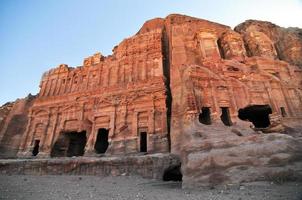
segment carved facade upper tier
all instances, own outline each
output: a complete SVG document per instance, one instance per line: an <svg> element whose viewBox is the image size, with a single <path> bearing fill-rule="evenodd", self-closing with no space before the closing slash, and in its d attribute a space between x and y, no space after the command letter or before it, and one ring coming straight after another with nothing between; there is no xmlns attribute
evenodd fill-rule
<svg viewBox="0 0 302 200"><path fill-rule="evenodd" d="M83 67L71 68L65 65L61 65L57 68L45 73L41 82L41 90L39 94L40 97L58 96L73 93L91 91L99 89L103 90L107 88L124 88L135 84L162 78L162 72L163 68L162 64L161 41L161 33L155 32L134 37L126 40L119 46L115 57L112 56L105 59L98 53L93 56L85 59ZM135 53L132 46L135 46Z"/></svg>

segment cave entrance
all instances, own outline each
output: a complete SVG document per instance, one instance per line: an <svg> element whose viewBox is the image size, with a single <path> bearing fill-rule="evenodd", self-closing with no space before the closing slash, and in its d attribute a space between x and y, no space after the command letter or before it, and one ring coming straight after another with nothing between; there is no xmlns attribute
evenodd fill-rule
<svg viewBox="0 0 302 200"><path fill-rule="evenodd" d="M35 140L34 143L34 147L32 153L33 157L34 156L38 155L39 151L39 146L40 140Z"/></svg>
<svg viewBox="0 0 302 200"><path fill-rule="evenodd" d="M147 152L147 133L145 132L140 132L140 152Z"/></svg>
<svg viewBox="0 0 302 200"><path fill-rule="evenodd" d="M231 126L232 124L231 118L230 117L229 108L227 107L221 107L221 109L222 113L220 117L221 119L221 120L225 126Z"/></svg>
<svg viewBox="0 0 302 200"><path fill-rule="evenodd" d="M211 123L211 118L210 114L211 116L210 108L208 107L202 107L201 112L199 115L199 122L206 125L210 125Z"/></svg>
<svg viewBox="0 0 302 200"><path fill-rule="evenodd" d="M64 157L81 156L84 154L84 150L86 143L87 140L86 135L86 131L81 131L83 132L66 132L61 134L55 143L52 149L51 153L51 157Z"/></svg>
<svg viewBox="0 0 302 200"><path fill-rule="evenodd" d="M269 114L273 113L272 112L272 110L270 106L268 105L251 105L253 106L248 106L242 109L239 109L239 113L238 117L242 120L247 120L251 122L252 122L256 129L257 128L266 128L270 125Z"/></svg>
<svg viewBox="0 0 302 200"><path fill-rule="evenodd" d="M168 167L164 172L163 179L163 181L182 181L181 165L179 164L180 165L176 165Z"/></svg>
<svg viewBox="0 0 302 200"><path fill-rule="evenodd" d="M96 152L96 153L101 154L105 153L107 149L109 144L108 140L109 130L108 130L104 128L99 128L101 129L98 129L97 139L96 140L94 148Z"/></svg>

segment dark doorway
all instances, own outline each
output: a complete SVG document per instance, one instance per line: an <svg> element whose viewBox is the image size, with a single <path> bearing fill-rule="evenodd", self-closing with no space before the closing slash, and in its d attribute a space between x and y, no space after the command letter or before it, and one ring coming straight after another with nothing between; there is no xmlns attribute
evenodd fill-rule
<svg viewBox="0 0 302 200"><path fill-rule="evenodd" d="M211 115L210 108L208 107L202 107L201 113L199 115L199 119L200 123L207 125L210 125L211 123L211 118L210 113Z"/></svg>
<svg viewBox="0 0 302 200"><path fill-rule="evenodd" d="M80 156L84 155L84 150L86 143L87 138L86 137L86 131L81 131L83 132L74 132L69 134L69 144L67 152L67 156L69 157L76 156Z"/></svg>
<svg viewBox="0 0 302 200"><path fill-rule="evenodd" d="M220 117L222 122L223 122L223 124L227 126L231 126L232 124L232 123L229 112L229 108L227 107L221 107L221 109L222 113Z"/></svg>
<svg viewBox="0 0 302 200"><path fill-rule="evenodd" d="M287 114L284 107L280 107L282 117L286 117L287 115Z"/></svg>
<svg viewBox="0 0 302 200"><path fill-rule="evenodd" d="M39 146L40 140L35 140L34 143L34 147L32 153L33 157L34 156L38 155L39 151Z"/></svg>
<svg viewBox="0 0 302 200"><path fill-rule="evenodd" d="M253 123L253 125L257 128L265 128L269 126L270 125L269 114L273 113L272 112L272 110L270 106L268 105L251 105L253 106L249 106L242 109L239 109L239 113L238 117L242 120L247 120Z"/></svg>
<svg viewBox="0 0 302 200"><path fill-rule="evenodd" d="M97 153L102 154L100 153L105 153L107 149L109 144L108 139L109 130L102 128L98 130L97 138L95 144L94 148L96 152Z"/></svg>
<svg viewBox="0 0 302 200"><path fill-rule="evenodd" d="M65 157L65 156L69 157L76 156L80 156L84 155L84 150L86 143L87 140L86 135L86 131L81 131L83 132L72 132L62 133L57 140L54 145L51 152L51 157Z"/></svg>
<svg viewBox="0 0 302 200"><path fill-rule="evenodd" d="M182 181L181 165L177 165L175 166L171 166L164 171L163 180L164 181Z"/></svg>
<svg viewBox="0 0 302 200"><path fill-rule="evenodd" d="M147 133L145 132L141 132L140 135L140 152L147 152Z"/></svg>

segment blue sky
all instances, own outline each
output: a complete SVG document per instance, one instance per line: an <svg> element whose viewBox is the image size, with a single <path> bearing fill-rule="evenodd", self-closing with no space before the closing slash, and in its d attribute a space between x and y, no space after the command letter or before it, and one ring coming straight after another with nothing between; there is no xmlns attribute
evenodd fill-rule
<svg viewBox="0 0 302 200"><path fill-rule="evenodd" d="M36 94L39 90L39 84L42 73L62 63L72 66L80 66L84 58L99 51L104 55L111 54L111 49L125 38L135 34L146 20L158 17L164 17L172 13L179 13L206 19L228 25L232 27L248 19L254 19L267 20L285 27L291 26L302 27L302 0L107 0L0 0L0 105L13 100L24 97L29 93Z"/></svg>

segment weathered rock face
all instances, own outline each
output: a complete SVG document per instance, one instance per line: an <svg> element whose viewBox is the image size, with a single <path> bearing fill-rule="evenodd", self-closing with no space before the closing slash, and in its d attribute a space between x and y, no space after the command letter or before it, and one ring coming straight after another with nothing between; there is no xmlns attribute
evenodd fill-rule
<svg viewBox="0 0 302 200"><path fill-rule="evenodd" d="M28 112L33 103L35 99L35 96L30 95L23 99L19 99L14 102L7 103L0 108L0 146L0 157L2 158L11 157L15 157L19 149L19 146L21 142L22 136L25 130L28 123Z"/></svg>
<svg viewBox="0 0 302 200"><path fill-rule="evenodd" d="M301 29L295 28L283 28L269 22L253 20L249 20L235 27L235 31L236 31L244 35L245 41L246 41L251 55L257 56L260 52L258 51L267 51L268 55L272 57L276 57L278 51L278 57L282 60L289 62L291 64L300 66L301 69L302 65L302 35ZM259 49L257 49L257 45L262 47ZM249 42L249 40L256 40L253 42Z"/></svg>
<svg viewBox="0 0 302 200"><path fill-rule="evenodd" d="M115 47L111 56L105 57L100 54L96 54L84 60L83 66L75 68L62 65L45 73L42 78L39 95L29 110L27 127L23 135L19 149L19 155L58 156L69 156L90 155L95 153L118 154L128 154L140 152L152 153L169 151L181 156L184 186L217 184L222 183L255 180L270 176L269 173L279 173L283 170L288 170L296 175L301 175L301 164L298 158L301 154L301 135L299 126L288 126L288 121L296 121L302 118L302 72L300 68L302 61L302 44L299 29L285 29L267 22L249 21L239 25L233 30L227 26L183 15L170 15L164 19L158 18L146 22L136 35L125 40ZM296 133L290 135L283 133Z"/></svg>
<svg viewBox="0 0 302 200"><path fill-rule="evenodd" d="M250 129L247 125L239 123L230 127L224 127L224 125L217 123L209 126L200 124L197 119L187 131L191 133L190 137L183 143L182 159L183 171L184 175L183 180L183 186L188 188L200 186L211 186L220 184L248 182L265 180L274 181L284 181L301 180L302 158L301 138L302 132L301 120L295 125L290 127L297 129L300 137L293 137L289 135L277 133L264 134L260 134Z"/></svg>

